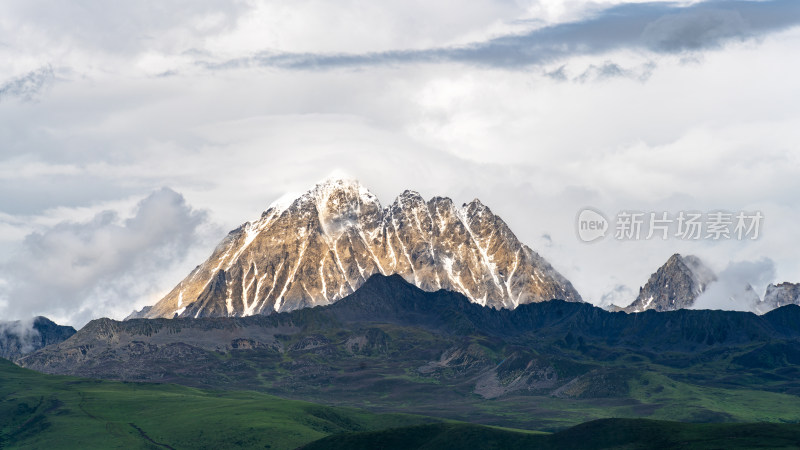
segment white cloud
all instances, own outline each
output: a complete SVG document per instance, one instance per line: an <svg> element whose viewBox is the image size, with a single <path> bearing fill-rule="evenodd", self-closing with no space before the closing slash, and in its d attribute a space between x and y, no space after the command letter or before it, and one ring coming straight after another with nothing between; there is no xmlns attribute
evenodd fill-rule
<svg viewBox="0 0 800 450"><path fill-rule="evenodd" d="M27 353L31 351L35 348L35 341L39 336L39 332L34 326L34 317L23 320L9 321L0 321L0 352L13 350L17 350L21 353Z"/></svg>
<svg viewBox="0 0 800 450"><path fill-rule="evenodd" d="M762 298L767 285L775 279L775 268L772 259L765 258L757 261L743 261L731 262L723 271L718 274L718 280L710 284L704 293L697 298L691 309L715 309L745 311L755 312L755 306Z"/></svg>
<svg viewBox="0 0 800 450"><path fill-rule="evenodd" d="M205 48L212 53L233 56L239 56L266 50L286 52L370 52L397 49L421 49L433 46L472 42L515 29L511 23L526 14L524 2L483 0L465 3L453 0L435 2L423 1L388 1L373 3L348 0L334 2L314 0L259 2L253 11L242 18L235 30L209 39Z"/></svg>
<svg viewBox="0 0 800 450"><path fill-rule="evenodd" d="M45 315L64 322L81 325L92 318L102 315L117 317L132 310L134 304L164 288L163 276L180 263L197 243L200 231L206 220L205 214L189 207L180 194L165 188L151 194L136 205L133 217L122 219L115 211L102 211L86 222L61 222L43 232L28 234L15 254L1 266L5 282L0 288L0 294L6 301L2 317L27 317L35 315Z"/></svg>

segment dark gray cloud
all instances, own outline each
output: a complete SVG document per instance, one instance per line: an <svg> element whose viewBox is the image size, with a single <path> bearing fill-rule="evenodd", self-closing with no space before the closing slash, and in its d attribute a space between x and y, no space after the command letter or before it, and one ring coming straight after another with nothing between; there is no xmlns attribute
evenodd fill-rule
<svg viewBox="0 0 800 450"><path fill-rule="evenodd" d="M687 11L664 16L647 25L642 34L642 38L647 47L657 51L668 52L677 52L689 50L698 50L719 45L727 39L745 39L752 36L749 21L745 19L740 11L720 9L687 10Z"/></svg>
<svg viewBox="0 0 800 450"><path fill-rule="evenodd" d="M800 24L800 2L792 0L754 1L718 0L684 6L674 3L657 3L625 4L606 9L583 21L561 24L538 29L526 34L501 37L467 46L418 50L403 50L357 54L279 53L264 52L249 58L240 58L218 63L200 63L208 67L219 69L249 66L269 66L298 69L306 69L423 63L455 62L482 66L516 68L546 64L571 56L597 54L624 48L639 49L662 53L673 53L717 48L731 40L746 40Z"/></svg>
<svg viewBox="0 0 800 450"><path fill-rule="evenodd" d="M33 233L27 236L18 252L0 267L6 283L0 285L0 300L4 299L6 304L0 316L9 318L26 317L38 314L61 319L79 326L94 317L130 310L139 298L152 293L157 287L160 274L182 260L198 239L198 228L206 222L206 213L192 209L180 194L166 187L151 194L139 203L132 218L123 219L115 212L105 210L86 222L62 222L42 232Z"/></svg>
<svg viewBox="0 0 800 450"><path fill-rule="evenodd" d="M557 81L566 81L569 79L566 70L566 65L561 65L556 69L543 73L547 77Z"/></svg>
<svg viewBox="0 0 800 450"><path fill-rule="evenodd" d="M0 102L12 97L27 101L34 100L45 87L54 80L55 76L52 67L45 66L19 77L13 78L1 84L0 85Z"/></svg>
<svg viewBox="0 0 800 450"><path fill-rule="evenodd" d="M583 72L571 80L577 82L588 82L621 77L646 81L652 74L656 66L655 63L649 62L642 67L637 69L625 68L615 62L607 61L600 65L591 65ZM558 80L558 78L548 74L550 77ZM562 81L566 80L565 77Z"/></svg>

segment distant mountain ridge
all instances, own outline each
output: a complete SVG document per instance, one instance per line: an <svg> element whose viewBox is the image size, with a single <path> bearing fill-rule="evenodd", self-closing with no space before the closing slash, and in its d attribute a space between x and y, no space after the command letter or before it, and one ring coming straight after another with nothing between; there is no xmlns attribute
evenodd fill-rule
<svg viewBox="0 0 800 450"><path fill-rule="evenodd" d="M656 272L652 274L645 285L641 287L637 298L627 307L612 306L609 311L624 311L630 313L638 313L646 310L667 311L708 307L709 303L697 302L705 293L717 298L716 302L712 302L712 307L718 308L727 302L732 306L744 307L757 314L763 314L780 307L791 304L800 304L800 285L786 282L778 285L768 284L763 300L747 281L725 276L722 280L696 256L692 255L683 256L675 253Z"/></svg>
<svg viewBox="0 0 800 450"><path fill-rule="evenodd" d="M38 316L30 322L21 321L5 322L0 322L0 357L12 360L50 345L62 342L76 333L74 327L58 325L46 317Z"/></svg>
<svg viewBox="0 0 800 450"><path fill-rule="evenodd" d="M583 301L573 285L538 254L520 242L504 222L477 199L458 208L450 198L435 197L426 202L417 192L405 191L384 209L376 197L355 180L327 180L287 205L273 205L255 222L248 222L230 233L216 248L209 259L195 269L158 303L133 314L128 318L219 317L267 314L332 303L354 292L373 274L397 274L425 291L444 289L462 293L472 301L484 306L512 309L522 304L552 300Z"/></svg>
<svg viewBox="0 0 800 450"><path fill-rule="evenodd" d="M163 364L136 363L136 358L180 359L179 370L192 372L192 358L206 359L205 352L259 349L279 353L290 351L281 341L298 334L314 337L319 331L334 328L357 330L369 324L386 324L423 329L460 340L459 336L482 335L522 343L532 339L539 345L549 342L577 340L651 352L696 352L722 346L751 345L755 342L800 338L800 306L790 305L760 316L751 313L684 309L666 312L647 311L636 315L609 312L586 303L572 303L559 300L522 305L514 310L485 308L470 301L461 294L447 291L425 292L396 275L386 277L376 273L355 293L334 304L266 316L163 319L116 321L106 318L93 320L68 340L26 356L19 361L22 366L46 373L125 379L147 379L160 373ZM331 342L314 343L312 339L307 346L326 345Z"/></svg>
<svg viewBox="0 0 800 450"><path fill-rule="evenodd" d="M629 414L632 407L648 416L668 407L671 418L683 420L752 420L752 404L732 414L716 403L688 408L685 400L661 396L663 391L696 392L704 386L724 386L719 395L737 399L736 390L783 392L776 400L789 420L800 417L797 377L800 372L800 306L789 305L761 316L752 313L708 310L648 311L636 314L611 313L586 303L555 301L524 304L513 310L481 307L460 294L443 290L427 293L398 276L374 275L353 294L333 304L268 315L170 319L94 320L68 340L19 358L18 365L45 373L142 382L173 383L202 388L255 390L299 399L425 414L519 426L536 417L541 424L559 422L550 406L564 398L597 409L599 405L616 408L607 414ZM776 404L760 404L755 414L769 414ZM527 410L522 417L508 417L508 411Z"/></svg>

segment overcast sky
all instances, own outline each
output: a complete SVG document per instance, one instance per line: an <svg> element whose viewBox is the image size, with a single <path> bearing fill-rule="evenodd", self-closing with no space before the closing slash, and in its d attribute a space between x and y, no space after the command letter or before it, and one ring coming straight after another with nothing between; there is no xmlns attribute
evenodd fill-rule
<svg viewBox="0 0 800 450"><path fill-rule="evenodd" d="M387 204L406 188L465 202L477 197L508 222L519 238L547 258L591 303L629 303L653 271L675 252L698 255L717 271L728 269L763 293L766 282L800 280L797 239L800 205L800 1L625 2L613 0L445 1L140 1L136 2L7 0L0 3L0 321L40 315L77 326L102 315L120 319L135 308L154 303L206 257L228 230L257 217L272 201L288 192L303 192L331 173L357 178ZM760 211L764 217L759 240L659 240L581 242L576 235L576 214L588 205L612 218L620 211Z"/></svg>

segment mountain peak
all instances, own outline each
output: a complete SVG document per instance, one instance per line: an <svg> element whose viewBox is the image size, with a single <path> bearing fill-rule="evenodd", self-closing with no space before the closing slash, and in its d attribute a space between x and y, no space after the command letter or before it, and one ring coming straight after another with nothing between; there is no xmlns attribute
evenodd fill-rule
<svg viewBox="0 0 800 450"><path fill-rule="evenodd" d="M486 208L486 207L478 198L474 198L472 201L463 205L464 208L475 208L482 209Z"/></svg>
<svg viewBox="0 0 800 450"><path fill-rule="evenodd" d="M331 175L321 180L311 189L301 194L294 192L288 192L283 195L274 201L268 206L267 210L263 212L262 217L275 213L280 214L291 207L296 206L300 203L307 202L312 199L316 202L320 199L325 199L338 192L356 192L365 196L374 197L357 179L341 176Z"/></svg>
<svg viewBox="0 0 800 450"><path fill-rule="evenodd" d="M792 304L796 304L800 305L800 283L783 282L777 285L769 284L767 287L763 302L763 309L773 309Z"/></svg>
<svg viewBox="0 0 800 450"><path fill-rule="evenodd" d="M484 215L491 216L493 215L490 209L486 206L477 198L474 198L471 202L463 204L461 209L462 213L465 217L471 217L480 218L484 216Z"/></svg>
<svg viewBox="0 0 800 450"><path fill-rule="evenodd" d="M271 208L257 221L248 223L230 233L218 246L207 261L199 266L156 305L134 317L167 317L242 316L286 311L335 302L353 292L375 274L398 276L428 292L443 289L459 292L479 305L514 309L520 304L558 299L582 301L572 285L537 254L520 242L503 221L476 199L458 210L448 197L435 197L427 203L417 191L406 190L387 208L382 208L377 198L356 180L335 178L325 180L293 201L287 209Z"/></svg>
<svg viewBox="0 0 800 450"><path fill-rule="evenodd" d="M341 190L350 191L355 191L366 190L358 180L354 178L349 178L327 177L316 184L314 188L310 191L322 192L341 191Z"/></svg>
<svg viewBox="0 0 800 450"><path fill-rule="evenodd" d="M651 276L646 284L642 287L636 300L623 310L630 312L641 312L652 308L658 311L668 311L691 307L699 295L705 291L708 285L717 279L716 275L697 257L693 255L682 256L676 252Z"/></svg>
<svg viewBox="0 0 800 450"><path fill-rule="evenodd" d="M396 205L397 204L411 203L414 204L425 203L424 199L419 192L412 190L404 190L395 200Z"/></svg>
<svg viewBox="0 0 800 450"><path fill-rule="evenodd" d="M666 264L672 264L681 263L684 261L684 257L680 254L679 253L675 253L667 260ZM691 257L694 255L689 255L687 256Z"/></svg>
<svg viewBox="0 0 800 450"><path fill-rule="evenodd" d="M373 194L356 179L340 178L327 178L316 184L314 188L305 193L299 200L303 198L313 198L318 205L326 203L330 199L334 199L335 201L361 199L368 199L368 201L377 201L377 197Z"/></svg>

